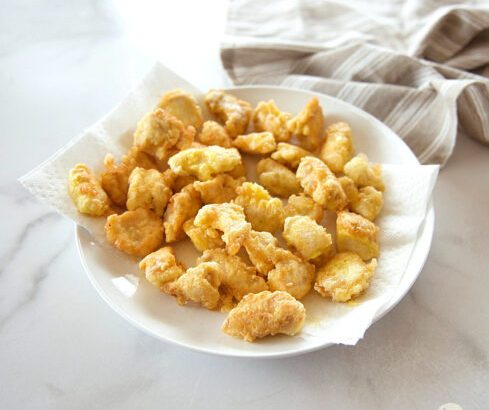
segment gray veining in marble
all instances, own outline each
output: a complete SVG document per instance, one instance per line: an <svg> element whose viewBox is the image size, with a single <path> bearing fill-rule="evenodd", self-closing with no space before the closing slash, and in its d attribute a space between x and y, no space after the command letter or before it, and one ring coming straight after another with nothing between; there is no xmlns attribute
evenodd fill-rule
<svg viewBox="0 0 489 410"><path fill-rule="evenodd" d="M269 361L247 361L203 355L166 344L141 333L115 314L97 295L84 273L75 248L72 224L34 201L15 180L116 104L157 58L204 88L226 84L218 57L218 41L224 25L225 1L203 2L184 0L178 2L75 1L4 0L0 8L0 160L2 164L0 184L1 233L0 250L0 409L208 409L281 409L301 407L311 409L435 409L447 402L457 403L465 409L489 409L489 251L489 149L469 139L459 140L453 157L441 173L435 192L436 226L432 250L422 274L411 291L397 307L368 331L365 338L355 347L337 346L299 357Z"/></svg>

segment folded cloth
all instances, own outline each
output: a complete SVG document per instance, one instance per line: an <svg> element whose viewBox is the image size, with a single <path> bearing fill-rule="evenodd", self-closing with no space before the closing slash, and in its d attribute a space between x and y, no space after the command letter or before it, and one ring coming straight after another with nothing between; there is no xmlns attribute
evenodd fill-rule
<svg viewBox="0 0 489 410"><path fill-rule="evenodd" d="M226 36L221 48L222 63L234 84L271 84L310 89L331 95L364 109L392 128L411 148L422 163L444 164L452 153L457 133L468 135L489 145L489 8L487 1L472 1L459 4L448 1L409 0L405 1L363 0L344 2L321 0L275 0L268 2L253 0L230 0Z"/></svg>

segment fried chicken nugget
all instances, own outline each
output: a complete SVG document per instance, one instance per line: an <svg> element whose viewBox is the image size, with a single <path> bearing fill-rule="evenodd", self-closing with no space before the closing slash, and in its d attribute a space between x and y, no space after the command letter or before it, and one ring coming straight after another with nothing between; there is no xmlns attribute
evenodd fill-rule
<svg viewBox="0 0 489 410"><path fill-rule="evenodd" d="M244 242L244 246L251 262L255 267L260 275L266 277L269 271L271 271L274 267L274 257L275 251L279 246L277 238L268 232L263 231L263 232L252 230Z"/></svg>
<svg viewBox="0 0 489 410"><path fill-rule="evenodd" d="M139 121L134 136L134 145L138 147L143 151L153 156L161 161L167 160L173 152L189 147L192 144L195 133L194 127L185 127L183 123L169 112L158 107L156 110L148 113Z"/></svg>
<svg viewBox="0 0 489 410"><path fill-rule="evenodd" d="M251 261L261 275L268 278L268 285L271 290L282 290L288 292L297 299L304 297L311 289L314 279L315 267L289 251L280 247L275 237L267 232L263 232L251 231L244 243L245 248Z"/></svg>
<svg viewBox="0 0 489 410"><path fill-rule="evenodd" d="M224 203L220 204L209 204L202 207L198 212L193 223L198 227L206 229L210 228L215 229L223 232L222 239L226 245L226 248L229 254L233 255L238 252L251 229L251 225L246 220L244 212L242 207L233 203Z"/></svg>
<svg viewBox="0 0 489 410"><path fill-rule="evenodd" d="M238 195L234 201L237 204L242 206L247 219L255 230L272 232L272 233L282 228L285 214L281 199L271 197L267 190L258 184L249 182L244 182L241 186L237 188Z"/></svg>
<svg viewBox="0 0 489 410"><path fill-rule="evenodd" d="M202 202L205 204L231 202L237 195L237 189L245 180L245 178L236 179L226 174L221 174L210 180L202 182L198 181L194 183L194 188L201 194Z"/></svg>
<svg viewBox="0 0 489 410"><path fill-rule="evenodd" d="M195 98L189 93L179 89L175 89L164 94L158 106L162 109L165 110L177 118L186 126L192 126L198 131L202 126L203 122L202 112Z"/></svg>
<svg viewBox="0 0 489 410"><path fill-rule="evenodd" d="M358 200L352 203L350 207L352 211L361 215L373 222L379 214L383 206L383 194L379 191L373 187L369 186L358 189Z"/></svg>
<svg viewBox="0 0 489 410"><path fill-rule="evenodd" d="M322 109L317 98L313 97L306 105L302 112L295 117L288 121L287 125L290 132L296 135L301 146L310 151L315 151L319 146L322 140L322 137L324 125L324 118Z"/></svg>
<svg viewBox="0 0 489 410"><path fill-rule="evenodd" d="M262 185L273 195L274 195L286 198L301 191L301 186L294 172L293 172L285 166L269 158L265 158L258 162L257 166L258 182Z"/></svg>
<svg viewBox="0 0 489 410"><path fill-rule="evenodd" d="M305 157L302 158L296 173L297 176L305 193L312 197L313 200L331 211L338 211L344 209L347 205L347 198L340 183L335 176L330 170L326 164L319 159L314 157Z"/></svg>
<svg viewBox="0 0 489 410"><path fill-rule="evenodd" d="M106 239L113 245L120 250L130 255L139 256L145 256L154 251L160 246L164 239L163 224L160 218L152 212L143 208L139 208L133 211L127 211L120 215L114 214L109 216L105 225Z"/></svg>
<svg viewBox="0 0 489 410"><path fill-rule="evenodd" d="M225 174L230 176L236 179L242 178L242 177L246 178L247 176L247 171L246 167L243 162L241 162L234 168L230 171L226 172Z"/></svg>
<svg viewBox="0 0 489 410"><path fill-rule="evenodd" d="M70 170L68 179L69 185L69 194L78 211L85 214L93 216L100 216L107 215L110 211L110 200L94 173L84 164L78 163Z"/></svg>
<svg viewBox="0 0 489 410"><path fill-rule="evenodd" d="M169 159L168 163L171 169L178 175L189 175L197 177L199 180L204 181L211 179L218 174L231 171L242 162L241 156L236 148L225 148L218 146L211 146L203 148L192 148L186 149L174 155Z"/></svg>
<svg viewBox="0 0 489 410"><path fill-rule="evenodd" d="M342 172L345 164L352 158L353 152L353 146L351 130L348 124L344 122L339 122L331 125L326 129L326 140L322 146L319 156L333 172L337 173Z"/></svg>
<svg viewBox="0 0 489 410"><path fill-rule="evenodd" d="M214 310L218 308L220 303L220 298L219 287L221 283L221 278L222 268L217 262L203 262L192 268L190 268L174 282L169 287L169 293L177 298L178 303L182 305L186 304L189 300L200 304L204 307L210 310Z"/></svg>
<svg viewBox="0 0 489 410"><path fill-rule="evenodd" d="M298 251L301 256L306 260L311 260L324 255L330 255L334 250L331 236L323 226L318 224L314 220L307 216L293 216L285 219L283 237L288 245Z"/></svg>
<svg viewBox="0 0 489 410"><path fill-rule="evenodd" d="M225 305L224 308L229 307L231 302L233 304L241 300L246 295L250 293L257 293L268 289L266 282L262 277L256 275L256 271L254 267L247 265L238 255L230 255L223 249L214 249L204 251L203 255L197 260L198 265L205 262L216 262L221 268L220 276L221 282L220 291L222 300Z"/></svg>
<svg viewBox="0 0 489 410"><path fill-rule="evenodd" d="M359 188L369 186L371 186L380 191L384 191L385 188L382 179L382 172L380 164L370 164L366 155L364 154L359 154L346 163L344 167L344 172L346 176L350 177Z"/></svg>
<svg viewBox="0 0 489 410"><path fill-rule="evenodd" d="M337 253L324 267L319 270L314 287L314 289L324 297L330 299L335 302L346 302L356 297L368 288L372 276L377 265L376 259L372 259L370 263L366 263L356 254L352 252Z"/></svg>
<svg viewBox="0 0 489 410"><path fill-rule="evenodd" d="M143 208L154 211L156 215L162 217L168 202L172 195L172 191L165 183L165 179L162 173L153 169L145 170L147 169L136 167L131 173L129 179L129 186L126 205L128 210L134 210L138 208Z"/></svg>
<svg viewBox="0 0 489 410"><path fill-rule="evenodd" d="M194 222L194 218L188 220L184 223L183 228L185 232L192 242L196 249L202 252L208 249L211 249L224 247L224 243L221 238L221 234L218 230L211 228L205 228L196 226Z"/></svg>
<svg viewBox="0 0 489 410"><path fill-rule="evenodd" d="M285 216L288 217L299 215L307 216L319 223L322 221L324 214L324 209L310 197L304 194L298 195L291 195L288 199L287 204L285 207Z"/></svg>
<svg viewBox="0 0 489 410"><path fill-rule="evenodd" d="M360 215L346 211L338 212L336 224L336 236L337 248L339 252L345 252L350 251L358 254L364 261L379 256L379 247L377 237L379 228L372 222Z"/></svg>
<svg viewBox="0 0 489 410"><path fill-rule="evenodd" d="M166 240L169 243L184 239L185 235L183 229L183 225L187 220L192 218L196 215L202 204L200 199L200 195L191 184L185 187L179 192L175 194L171 197L165 212L164 215L164 225Z"/></svg>
<svg viewBox="0 0 489 410"><path fill-rule="evenodd" d="M315 278L315 266L303 260L286 249L276 248L273 255L274 269L268 272L268 285L271 290L279 290L288 292L297 299L303 298L311 289Z"/></svg>
<svg viewBox="0 0 489 410"><path fill-rule="evenodd" d="M199 133L197 137L200 142L206 145L217 145L221 146L225 148L232 148L232 140L224 127L220 124L214 121L209 120L204 122L201 132Z"/></svg>
<svg viewBox="0 0 489 410"><path fill-rule="evenodd" d="M253 113L253 117L252 118L255 130L259 132L266 131L271 132L277 142L286 141L290 139L291 135L287 127L287 122L290 118L290 114L281 112L273 100L267 102L263 101L259 102Z"/></svg>
<svg viewBox="0 0 489 410"><path fill-rule="evenodd" d="M250 294L244 297L241 301L234 309L230 311L222 326L222 331L228 335L240 338L250 342L268 335L284 334L292 336L300 332L304 324L306 315L304 306L287 293L279 291L272 292L266 291L255 294Z"/></svg>
<svg viewBox="0 0 489 410"><path fill-rule="evenodd" d="M147 255L139 264L139 269L144 271L146 279L152 284L161 290L166 291L166 285L174 281L184 274L185 268L177 260L174 251L171 247L164 247Z"/></svg>
<svg viewBox="0 0 489 410"><path fill-rule="evenodd" d="M127 199L127 194L129 186L129 174L137 167L148 169L158 169L159 165L152 156L142 151L137 147L132 147L127 154L122 157L120 164L116 165L114 156L111 154L107 154L104 160L105 169L101 175L101 181L102 187L106 192L114 204L121 207L125 206Z"/></svg>
<svg viewBox="0 0 489 410"><path fill-rule="evenodd" d="M205 97L205 102L209 110L213 114L224 124L227 131L231 138L235 138L236 136L246 132L252 111L252 107L248 102L241 100L236 97L221 90L210 90Z"/></svg>
<svg viewBox="0 0 489 410"><path fill-rule="evenodd" d="M343 176L338 178L338 180L340 183L346 195L349 204L351 209L351 204L357 202L358 200L358 190L355 184L352 179L346 176Z"/></svg>
<svg viewBox="0 0 489 410"><path fill-rule="evenodd" d="M277 144L277 150L271 154L271 158L295 170L298 166L302 158L308 156L312 156L312 153L302 148L292 144L282 142Z"/></svg>
<svg viewBox="0 0 489 410"><path fill-rule="evenodd" d="M276 147L276 143L273 134L270 132L256 132L247 134L239 135L234 139L233 144L234 146L243 152L251 154L267 154L275 151Z"/></svg>

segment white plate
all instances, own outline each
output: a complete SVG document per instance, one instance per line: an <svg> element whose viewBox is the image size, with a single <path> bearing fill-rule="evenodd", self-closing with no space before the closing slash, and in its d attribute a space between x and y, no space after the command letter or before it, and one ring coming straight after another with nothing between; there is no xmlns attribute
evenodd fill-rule
<svg viewBox="0 0 489 410"><path fill-rule="evenodd" d="M116 312L141 330L162 340L199 351L227 356L268 358L291 356L319 349L330 345L319 338L306 341L300 338L281 336L263 339L260 343L251 344L231 338L220 331L220 326L226 314L218 312L211 312L195 306L180 307L174 299L162 294L148 283L126 259L117 257L119 251L96 244L85 229L76 225L76 235L78 248L83 265L91 282L102 297ZM379 121L356 107L335 98L302 90L287 89L278 87L238 87L227 89L233 94L255 105L263 99L274 99L279 107L285 111L296 113L300 111L312 95L316 95L325 111L327 124L340 120L348 122L353 130L355 148L359 152L366 152L370 159L375 162L401 164L418 164L416 157L401 139L391 130ZM419 274L429 253L434 227L434 210L431 204L407 268L392 298L376 315L375 320L379 319L395 306L404 296L412 286ZM368 139L375 141L376 151L371 153L362 142ZM185 244L183 252L193 252L191 244ZM176 252L182 252L181 246Z"/></svg>

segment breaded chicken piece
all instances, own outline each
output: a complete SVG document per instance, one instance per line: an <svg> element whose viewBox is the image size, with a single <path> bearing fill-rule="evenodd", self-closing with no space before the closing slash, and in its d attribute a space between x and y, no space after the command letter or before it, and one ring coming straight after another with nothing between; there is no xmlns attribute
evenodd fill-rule
<svg viewBox="0 0 489 410"><path fill-rule="evenodd" d="M163 224L160 218L151 211L143 208L139 208L133 211L127 211L120 215L114 214L109 216L105 225L106 239L113 245L120 250L130 255L139 256L145 256L159 248L164 239Z"/></svg>
<svg viewBox="0 0 489 410"><path fill-rule="evenodd" d="M262 185L273 195L274 195L286 198L301 191L301 186L294 172L293 172L285 166L269 158L265 158L258 162L257 166L258 182Z"/></svg>
<svg viewBox="0 0 489 410"><path fill-rule="evenodd" d="M343 176L338 178L338 180L340 183L346 195L350 208L351 208L351 204L357 202L358 200L358 190L355 184L352 179L346 176Z"/></svg>
<svg viewBox="0 0 489 410"><path fill-rule="evenodd" d="M268 232L263 231L263 232L252 230L244 242L244 246L251 262L255 267L260 275L266 277L269 271L275 267L274 260L275 250L280 247L277 238Z"/></svg>
<svg viewBox="0 0 489 410"><path fill-rule="evenodd" d="M181 191L184 187L197 181L195 177L187 175L178 175L169 168L163 172L163 175L165 183L173 192L175 194Z"/></svg>
<svg viewBox="0 0 489 410"><path fill-rule="evenodd" d="M166 208L168 202L172 195L172 191L165 183L165 179L162 173L153 169L145 170L147 169L136 167L131 173L129 179L128 199L126 205L128 210L134 210L138 208L144 208L152 211L157 215L162 217Z"/></svg>
<svg viewBox="0 0 489 410"><path fill-rule="evenodd" d="M372 221L374 221L379 214L383 206L383 193L370 186L369 186L358 189L358 199L350 205L351 210L355 212Z"/></svg>
<svg viewBox="0 0 489 410"><path fill-rule="evenodd" d="M134 145L138 147L143 151L153 156L162 162L166 160L176 151L187 148L192 144L195 133L194 127L185 127L183 123L177 118L167 111L157 108L156 110L148 113L139 121L134 136Z"/></svg>
<svg viewBox="0 0 489 410"><path fill-rule="evenodd" d="M277 150L271 154L271 158L295 170L298 166L302 158L308 156L312 156L312 153L302 148L292 144L280 142L277 146Z"/></svg>
<svg viewBox="0 0 489 410"><path fill-rule="evenodd" d="M368 288L372 276L377 265L376 259L372 259L370 263L366 263L356 254L352 252L345 252L337 254L324 266L318 271L314 289L324 297L328 298L335 302L346 302L356 297Z"/></svg>
<svg viewBox="0 0 489 410"><path fill-rule="evenodd" d="M257 183L246 182L237 188L238 195L234 201L243 208L247 219L255 230L272 232L272 233L282 228L284 219L284 209L281 199L271 197L267 190Z"/></svg>
<svg viewBox="0 0 489 410"><path fill-rule="evenodd" d="M369 186L373 187L380 191L384 191L384 185L382 179L382 172L380 164L370 164L366 155L364 154L359 154L346 163L344 167L344 172L346 176L350 177L359 188Z"/></svg>
<svg viewBox="0 0 489 410"><path fill-rule="evenodd" d="M181 151L170 158L168 162L171 169L178 175L188 175L195 176L198 180L205 181L211 179L218 174L231 171L242 162L241 156L236 148L225 148L218 146L210 146L205 148L191 148Z"/></svg>
<svg viewBox="0 0 489 410"><path fill-rule="evenodd" d="M194 224L194 218L188 220L184 223L183 228L185 232L192 242L196 249L202 252L208 249L221 248L225 245L221 238L221 234L218 230L211 228L207 228L199 227Z"/></svg>
<svg viewBox="0 0 489 410"><path fill-rule="evenodd" d="M222 239L226 243L226 248L229 254L233 255L238 252L251 229L251 225L246 220L244 212L242 207L233 203L223 203L221 204L211 204L203 206L198 212L194 221L195 226L205 229L212 228L223 232Z"/></svg>
<svg viewBox="0 0 489 410"><path fill-rule="evenodd" d="M277 142L288 141L291 136L287 126L287 122L290 118L290 113L281 112L273 100L267 102L263 101L259 102L253 113L253 121L254 129L259 132L266 131L271 132Z"/></svg>
<svg viewBox="0 0 489 410"><path fill-rule="evenodd" d="M68 179L69 181L69 194L78 211L85 214L93 216L101 216L106 215L111 211L109 198L103 189L99 181L93 172L85 164L79 163L70 170Z"/></svg>
<svg viewBox="0 0 489 410"><path fill-rule="evenodd" d="M344 122L339 122L331 125L326 129L326 140L322 146L319 156L334 173L338 173L343 172L344 165L351 159L354 151L352 139L351 130L348 124Z"/></svg>
<svg viewBox="0 0 489 410"><path fill-rule="evenodd" d="M231 202L237 195L237 189L245 180L245 178L236 179L226 174L221 174L208 181L198 181L194 183L194 187L200 194L204 204L218 203Z"/></svg>
<svg viewBox="0 0 489 410"><path fill-rule="evenodd" d="M226 172L225 174L237 179L244 177L246 180L247 176L247 169L243 162L241 162L234 168L230 171Z"/></svg>
<svg viewBox="0 0 489 410"><path fill-rule="evenodd" d="M289 292L291 295L299 299L305 296L311 288L314 280L315 267L289 251L280 247L275 237L267 232L263 232L251 231L244 244L246 250L251 261L261 275L268 278L268 285L271 290L281 290Z"/></svg>
<svg viewBox="0 0 489 410"><path fill-rule="evenodd" d="M285 207L285 216L288 217L299 215L307 216L314 220L318 223L321 223L324 213L324 209L310 197L304 194L298 195L293 195L288 198L287 204Z"/></svg>
<svg viewBox="0 0 489 410"><path fill-rule="evenodd" d="M198 303L210 310L214 310L218 308L220 303L220 298L219 287L221 283L221 278L222 268L217 262L203 262L189 269L174 282L169 287L169 293L177 298L179 304L185 305L189 300Z"/></svg>
<svg viewBox="0 0 489 410"><path fill-rule="evenodd" d="M177 261L174 251L171 247L164 247L156 251L147 255L139 264L139 269L143 271L147 280L153 285L163 291L167 290L165 285L175 280L185 273L185 267Z"/></svg>
<svg viewBox="0 0 489 410"><path fill-rule="evenodd" d="M224 308L229 307L236 302L240 301L244 296L250 293L257 293L268 289L266 282L262 277L256 275L256 271L254 267L247 265L238 255L230 255L223 249L214 249L204 251L203 255L197 260L198 265L205 262L216 262L221 268L220 277L221 281L221 285L219 289Z"/></svg>
<svg viewBox="0 0 489 410"><path fill-rule="evenodd" d="M185 91L179 89L175 89L164 94L158 105L158 107L168 112L181 121L186 126L193 126L197 131L202 127L203 121L202 111L193 95Z"/></svg>
<svg viewBox="0 0 489 410"><path fill-rule="evenodd" d="M256 132L252 133L239 135L233 140L233 145L241 151L246 153L253 154L267 154L275 151L276 147L276 143L272 133L270 132Z"/></svg>
<svg viewBox="0 0 489 410"><path fill-rule="evenodd" d="M313 97L306 105L302 112L295 117L288 121L288 128L290 132L297 136L298 139L301 146L307 150L314 151L318 148L322 141L324 124L324 118L322 109L317 98Z"/></svg>
<svg viewBox="0 0 489 410"><path fill-rule="evenodd" d="M201 132L198 134L197 139L202 143L206 145L216 145L221 146L225 148L232 148L232 140L224 127L220 124L214 121L209 120L204 122Z"/></svg>
<svg viewBox="0 0 489 410"><path fill-rule="evenodd" d="M216 116L224 125L229 135L233 138L246 132L252 111L252 107L248 102L241 100L236 97L221 90L210 90L205 97L205 102L210 112Z"/></svg>
<svg viewBox="0 0 489 410"><path fill-rule="evenodd" d="M314 220L307 216L293 216L285 219L283 234L282 235L288 245L296 250L306 260L311 260L324 255L328 255L333 254L334 250L331 236L323 226L318 224Z"/></svg>
<svg viewBox="0 0 489 410"><path fill-rule="evenodd" d="M273 255L274 269L268 272L268 285L271 291L279 290L288 292L297 299L303 298L310 290L313 284L315 277L315 269L314 265L304 261L299 257L287 250L280 248L276 248Z"/></svg>
<svg viewBox="0 0 489 410"><path fill-rule="evenodd" d="M337 248L339 252L345 252L350 251L358 254L364 260L368 260L379 255L379 247L377 237L379 229L375 224L362 216L354 213L344 211L338 213L336 224L336 236Z"/></svg>
<svg viewBox="0 0 489 410"><path fill-rule="evenodd" d="M340 183L335 176L329 169L320 159L313 157L303 157L297 170L296 174L305 193L309 195L313 200L329 210L337 212L343 209L347 206L347 198Z"/></svg>
<svg viewBox="0 0 489 410"><path fill-rule="evenodd" d="M228 335L240 338L250 342L268 335L284 334L292 336L300 332L304 324L306 314L304 306L287 293L278 291L272 292L264 291L259 293L246 295L235 308L231 310L222 326L222 331Z"/></svg>
<svg viewBox="0 0 489 410"><path fill-rule="evenodd" d="M125 206L127 199L127 194L129 186L129 175L137 166L146 169L158 169L159 165L156 160L150 155L142 151L137 147L132 147L127 154L122 157L120 164L116 164L113 154L107 154L104 160L105 169L101 175L101 181L102 187L106 192L114 204L121 207Z"/></svg>
<svg viewBox="0 0 489 410"><path fill-rule="evenodd" d="M171 197L165 212L164 215L164 225L166 240L169 243L184 239L185 235L183 229L184 222L192 218L196 215L202 204L200 199L200 195L191 184L185 187L179 192L175 194Z"/></svg>

